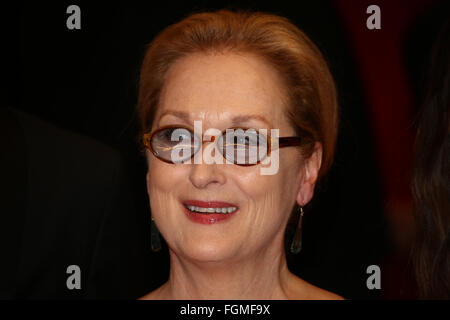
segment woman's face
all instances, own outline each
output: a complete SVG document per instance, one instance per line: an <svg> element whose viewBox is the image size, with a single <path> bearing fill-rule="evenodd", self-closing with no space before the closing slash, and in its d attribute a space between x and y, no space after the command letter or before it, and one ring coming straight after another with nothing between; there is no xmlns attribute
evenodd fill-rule
<svg viewBox="0 0 450 320"><path fill-rule="evenodd" d="M172 164L161 161L147 150L148 171L147 185L152 215L161 233L175 254L198 261L230 261L248 257L271 247L278 251L282 250L285 226L295 201L308 202L312 194L314 183L308 188L310 179L298 147L279 148L279 171L273 175L261 175L260 164L252 166L242 166L231 164L192 164ZM236 126L259 129L279 129L279 136L295 136L295 132L288 122L281 76L268 65L252 55L222 54L214 55L194 54L177 61L170 69L161 95L152 130L167 125L187 125L193 128L195 120L201 120L203 132L210 128L222 130ZM184 204L190 200L227 202L239 208L226 219L213 223L201 223L191 218ZM203 154L207 145L213 142L206 142L203 146ZM243 119L246 115L257 116ZM183 119L182 112L189 118ZM201 157L200 151L195 157Z"/></svg>

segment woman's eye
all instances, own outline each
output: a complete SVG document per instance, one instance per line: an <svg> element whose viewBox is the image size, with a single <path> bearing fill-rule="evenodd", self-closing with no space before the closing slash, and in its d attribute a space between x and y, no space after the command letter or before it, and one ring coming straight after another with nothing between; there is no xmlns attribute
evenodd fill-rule
<svg viewBox="0 0 450 320"><path fill-rule="evenodd" d="M187 140L191 138L191 135L189 131L185 129L175 128L171 129L169 129L165 131L164 138L168 140L166 141L180 141Z"/></svg>
<svg viewBox="0 0 450 320"><path fill-rule="evenodd" d="M154 138L154 143L167 146L183 146L191 144L193 135L189 130L182 128L167 128Z"/></svg>
<svg viewBox="0 0 450 320"><path fill-rule="evenodd" d="M256 136L251 135L249 136L242 136L238 137L237 142L239 144L245 145L248 146L253 146L258 144L258 137Z"/></svg>
<svg viewBox="0 0 450 320"><path fill-rule="evenodd" d="M169 129L170 130L165 130L163 133L163 137L161 137L165 139L163 140L170 141L171 139L173 130Z"/></svg>
<svg viewBox="0 0 450 320"><path fill-rule="evenodd" d="M248 148L254 146L255 144L251 142L251 140L247 137L238 137L240 138L236 139L233 145L234 145L234 148Z"/></svg>

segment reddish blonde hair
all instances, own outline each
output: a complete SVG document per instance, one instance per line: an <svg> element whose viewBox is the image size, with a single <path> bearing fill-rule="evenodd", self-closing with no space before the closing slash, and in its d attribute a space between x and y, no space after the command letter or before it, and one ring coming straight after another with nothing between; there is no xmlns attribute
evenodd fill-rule
<svg viewBox="0 0 450 320"><path fill-rule="evenodd" d="M319 173L321 177L330 167L333 160L338 128L338 108L336 88L328 67L319 50L307 36L286 18L267 13L257 12L220 10L215 12L194 13L179 22L164 29L149 45L141 69L138 102L139 115L141 122L141 134L151 130L160 95L168 70L177 60L194 53L235 52L256 54L278 71L285 81L288 105L287 116L298 135L320 142L323 148L322 165ZM307 158L312 154L314 144L307 144L301 150Z"/></svg>

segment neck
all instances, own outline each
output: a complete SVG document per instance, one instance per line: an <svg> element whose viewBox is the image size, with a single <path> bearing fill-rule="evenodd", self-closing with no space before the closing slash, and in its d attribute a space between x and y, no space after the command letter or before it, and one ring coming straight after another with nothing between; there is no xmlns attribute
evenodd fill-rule
<svg viewBox="0 0 450 320"><path fill-rule="evenodd" d="M204 262L192 261L178 256L170 251L171 268L169 279L158 291L157 296L162 299L274 299L287 299L289 294L289 286L292 282L293 275L288 270L284 250L272 248L272 250L266 249L258 254L230 262Z"/></svg>

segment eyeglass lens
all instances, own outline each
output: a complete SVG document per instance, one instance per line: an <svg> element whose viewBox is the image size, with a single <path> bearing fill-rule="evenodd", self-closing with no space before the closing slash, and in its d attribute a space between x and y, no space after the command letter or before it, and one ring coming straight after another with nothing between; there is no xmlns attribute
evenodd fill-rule
<svg viewBox="0 0 450 320"><path fill-rule="evenodd" d="M217 143L217 148L222 155L231 163L244 165L255 164L264 159L267 154L267 138L262 134L253 129L227 129L224 135L219 136ZM190 159L195 154L199 151L202 145L201 139L190 130L183 128L166 128L155 133L150 142L156 156L167 161L175 163L180 163Z"/></svg>

